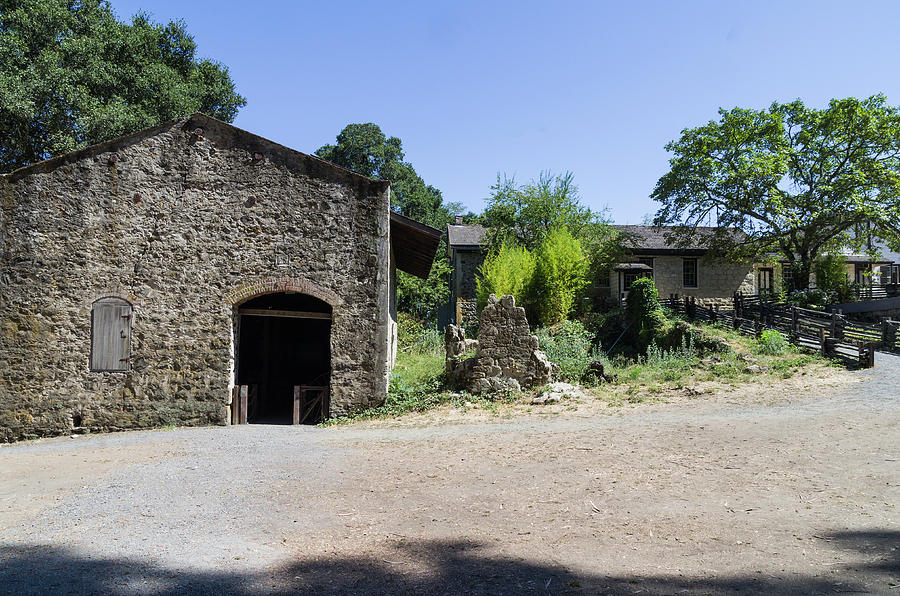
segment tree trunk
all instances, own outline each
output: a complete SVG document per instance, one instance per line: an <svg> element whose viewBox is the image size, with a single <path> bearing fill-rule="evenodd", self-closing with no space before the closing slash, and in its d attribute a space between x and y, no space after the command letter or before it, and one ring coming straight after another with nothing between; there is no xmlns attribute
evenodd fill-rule
<svg viewBox="0 0 900 596"><path fill-rule="evenodd" d="M810 277L812 269L812 262L808 256L804 256L794 267L794 277L793 284L796 289L801 290L805 290L809 289L810 281Z"/></svg>

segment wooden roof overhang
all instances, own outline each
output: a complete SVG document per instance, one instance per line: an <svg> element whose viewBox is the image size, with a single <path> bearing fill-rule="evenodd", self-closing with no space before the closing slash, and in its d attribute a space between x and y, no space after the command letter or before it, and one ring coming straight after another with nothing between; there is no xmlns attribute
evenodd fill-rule
<svg viewBox="0 0 900 596"><path fill-rule="evenodd" d="M411 274L424 279L428 278L441 237L440 231L427 225L392 211L390 218L390 236L397 268Z"/></svg>

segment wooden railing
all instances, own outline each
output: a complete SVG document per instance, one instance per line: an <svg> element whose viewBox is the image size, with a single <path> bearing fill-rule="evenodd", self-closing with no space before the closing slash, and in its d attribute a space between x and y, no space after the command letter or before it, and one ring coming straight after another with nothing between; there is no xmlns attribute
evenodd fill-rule
<svg viewBox="0 0 900 596"><path fill-rule="evenodd" d="M900 296L900 284L855 284L853 288L854 294L857 300L864 300L879 299Z"/></svg>
<svg viewBox="0 0 900 596"><path fill-rule="evenodd" d="M900 322L886 319L876 324L871 324L852 321L840 313L828 313L771 302L769 296L734 294L732 309L723 309L718 306L700 306L693 297L680 298L675 294L661 301L663 305L692 319L726 324L743 333L759 336L766 329L775 329L784 333L795 345L821 351L824 355L849 359L865 367L874 366L874 350L879 349L900 354Z"/></svg>

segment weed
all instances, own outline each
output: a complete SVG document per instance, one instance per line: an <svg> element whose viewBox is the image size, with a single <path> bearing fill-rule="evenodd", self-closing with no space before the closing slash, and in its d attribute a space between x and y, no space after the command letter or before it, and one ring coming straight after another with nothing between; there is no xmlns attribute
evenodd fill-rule
<svg viewBox="0 0 900 596"><path fill-rule="evenodd" d="M756 341L755 352L760 354L775 355L780 355L784 354L789 350L790 346L782 333L776 330L769 329L762 332L760 338Z"/></svg>

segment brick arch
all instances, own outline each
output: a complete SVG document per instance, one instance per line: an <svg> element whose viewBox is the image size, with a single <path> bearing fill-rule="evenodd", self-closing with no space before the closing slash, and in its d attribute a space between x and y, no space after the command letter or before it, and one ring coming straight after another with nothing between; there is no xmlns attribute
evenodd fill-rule
<svg viewBox="0 0 900 596"><path fill-rule="evenodd" d="M237 306L251 299L262 295L281 292L296 292L312 296L327 303L334 309L342 304L341 298L333 291L303 278L295 277L281 277L277 278L265 278L244 284L227 293L224 301L233 306Z"/></svg>

